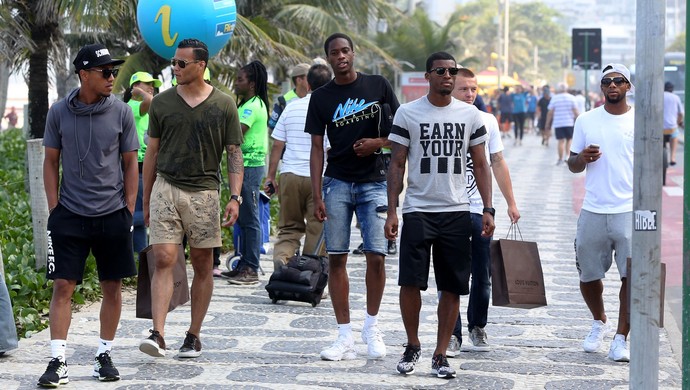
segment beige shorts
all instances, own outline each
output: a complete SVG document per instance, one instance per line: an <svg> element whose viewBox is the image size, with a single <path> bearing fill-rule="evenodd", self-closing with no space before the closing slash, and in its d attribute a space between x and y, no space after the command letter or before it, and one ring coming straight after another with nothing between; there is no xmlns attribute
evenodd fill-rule
<svg viewBox="0 0 690 390"><path fill-rule="evenodd" d="M159 175L156 179L153 186L150 201L150 216L149 220L150 234L150 244L181 243L184 235L186 234L189 245L194 248L213 248L221 246L219 195L217 190L191 191L186 191L172 185Z"/></svg>

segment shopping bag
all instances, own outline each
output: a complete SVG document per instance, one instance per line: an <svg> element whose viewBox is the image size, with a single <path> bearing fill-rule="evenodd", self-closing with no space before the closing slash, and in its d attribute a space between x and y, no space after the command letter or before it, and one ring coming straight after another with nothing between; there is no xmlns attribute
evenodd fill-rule
<svg viewBox="0 0 690 390"><path fill-rule="evenodd" d="M155 270L155 262L154 253L150 245L139 253L138 279L136 303L136 317L152 319L151 298L151 279ZM184 253L184 246L178 245L178 258L173 268L173 293L169 304L168 311L172 311L176 307L189 301L190 296L186 268L186 263Z"/></svg>
<svg viewBox="0 0 690 390"><path fill-rule="evenodd" d="M662 262L660 264L660 295L659 318L659 327L662 328L664 327L665 296L666 264ZM627 287L628 305L628 309L625 315L629 325L630 321L631 293L631 285L630 281L631 269L631 259L629 256L626 260L626 268L628 279Z"/></svg>
<svg viewBox="0 0 690 390"><path fill-rule="evenodd" d="M536 242L524 241L516 224L512 224L507 235L513 239L492 240L490 247L492 282L492 302L494 306L500 306L529 309L547 305L542 267Z"/></svg>

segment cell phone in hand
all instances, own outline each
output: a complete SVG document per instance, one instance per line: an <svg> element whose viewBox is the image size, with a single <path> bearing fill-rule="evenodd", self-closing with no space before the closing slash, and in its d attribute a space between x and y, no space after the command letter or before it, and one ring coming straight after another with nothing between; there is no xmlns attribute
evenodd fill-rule
<svg viewBox="0 0 690 390"><path fill-rule="evenodd" d="M268 187L268 191L266 191L267 195L271 196L272 195L275 193L275 188L273 182L268 182L267 187Z"/></svg>
<svg viewBox="0 0 690 390"><path fill-rule="evenodd" d="M591 144L590 143L589 148L599 149L601 147L597 144Z"/></svg>

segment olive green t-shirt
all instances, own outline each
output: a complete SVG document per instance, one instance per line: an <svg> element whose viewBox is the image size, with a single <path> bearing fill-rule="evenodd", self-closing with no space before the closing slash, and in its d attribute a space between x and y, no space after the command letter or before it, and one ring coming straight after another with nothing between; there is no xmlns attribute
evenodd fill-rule
<svg viewBox="0 0 690 390"><path fill-rule="evenodd" d="M240 118L240 122L248 127L248 131L244 134L245 140L241 147L244 159L244 167L255 167L264 166L267 152L268 152L268 115L265 103L258 96L254 96L238 108Z"/></svg>
<svg viewBox="0 0 690 390"><path fill-rule="evenodd" d="M224 149L228 145L241 145L243 141L236 104L232 98L215 88L203 103L191 108L177 92L177 86L163 92L154 97L149 110L149 137L160 139L156 171L173 185L187 191L218 190L220 181L219 170Z"/></svg>

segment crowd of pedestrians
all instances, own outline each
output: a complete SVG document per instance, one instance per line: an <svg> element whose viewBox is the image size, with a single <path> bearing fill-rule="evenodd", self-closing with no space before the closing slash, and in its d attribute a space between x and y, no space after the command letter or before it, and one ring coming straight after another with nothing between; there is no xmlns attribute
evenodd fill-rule
<svg viewBox="0 0 690 390"><path fill-rule="evenodd" d="M99 344L95 354L93 376L104 382L121 378L110 356L120 316L122 279L136 274L134 254L150 244L156 262L151 284L152 328L138 346L143 353L159 358L167 355L165 324L173 289L173 272L180 244L187 243L192 267L191 319L176 357L193 359L202 355L201 330L213 294L214 250L221 246L221 227L238 227L240 261L220 276L237 286L259 284L261 233L260 192L278 196L280 206L273 262L276 270L299 252L328 256L330 296L337 333L333 343L319 352L322 360L337 361L356 358L347 267L353 216L361 229L361 248L366 264L366 308L360 335L369 359L381 359L388 354L378 314L385 286L385 258L399 240L398 278L400 309L407 340L395 370L407 376L414 373L423 349L419 337L421 291L426 290L432 263L439 295L437 336L430 364L432 373L443 379L457 376L448 359L461 350L490 351L486 330L491 282L490 244L495 226L492 193L492 173L507 204L509 221L516 224L520 218L502 145L512 127L515 147L521 146L525 131L537 133L546 147L553 127L558 144L558 165L565 163L572 172L586 172L586 196L578 224L573 265L580 272L580 290L594 322L582 346L586 352L597 352L610 329L601 296L603 276L613 263L612 247L622 282L618 326L609 351L609 359L629 362L625 260L630 254L632 189L633 113L625 98L633 88L628 69L618 63L605 66L600 77L604 104L587 113L582 99L559 83L553 96L549 86L504 88L494 105L498 117L479 104L477 79L472 70L460 67L450 53L434 52L426 59L425 76L430 88L426 96L400 105L387 79L357 71L355 43L347 34L334 33L323 42L327 64L295 64L288 73L294 88L278 98L271 110L266 67L258 59L239 68L234 85L236 100L204 80L210 55L205 43L193 38L181 40L170 63L177 85L155 95L162 82L144 70L132 74L124 104L111 93L122 60L112 59L105 45L84 45L73 62L82 85L50 109L46 124L44 178L49 209L48 234L52 250L48 259L48 277L54 281L50 313L51 360L37 384L51 388L70 382L65 352L71 315L70 298L83 277L85 258L93 252L103 293ZM228 203L221 209L221 158L227 157ZM463 345L460 295L470 295L466 311L468 339ZM404 186L406 191L401 205L398 201ZM323 235L326 247L316 245Z"/></svg>

